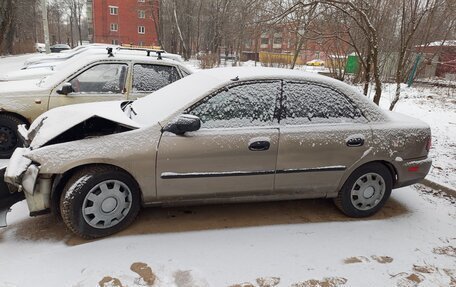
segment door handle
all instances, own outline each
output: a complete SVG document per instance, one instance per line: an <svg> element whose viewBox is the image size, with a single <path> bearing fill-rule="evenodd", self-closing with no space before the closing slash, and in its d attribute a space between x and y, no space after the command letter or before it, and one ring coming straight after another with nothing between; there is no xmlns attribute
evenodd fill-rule
<svg viewBox="0 0 456 287"><path fill-rule="evenodd" d="M347 140L346 145L349 147L358 147L363 146L364 142L364 139L360 137L355 137L357 138L351 138Z"/></svg>
<svg viewBox="0 0 456 287"><path fill-rule="evenodd" d="M257 140L259 141L254 141L249 144L249 150L254 151L265 151L269 149L270 147L270 142L268 141Z"/></svg>

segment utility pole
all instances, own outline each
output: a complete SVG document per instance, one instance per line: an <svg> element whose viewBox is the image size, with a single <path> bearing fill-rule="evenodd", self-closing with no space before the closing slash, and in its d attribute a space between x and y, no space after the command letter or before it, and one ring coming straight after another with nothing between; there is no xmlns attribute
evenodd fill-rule
<svg viewBox="0 0 456 287"><path fill-rule="evenodd" d="M49 33L48 20L47 13L46 0L41 0L42 2L42 11L43 25L44 33L45 45L46 53L48 54L51 52L50 49Z"/></svg>

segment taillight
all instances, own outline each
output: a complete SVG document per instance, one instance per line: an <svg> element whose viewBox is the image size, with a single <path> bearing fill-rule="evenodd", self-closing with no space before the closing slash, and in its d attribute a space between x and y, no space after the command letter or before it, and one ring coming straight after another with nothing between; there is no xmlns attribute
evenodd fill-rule
<svg viewBox="0 0 456 287"><path fill-rule="evenodd" d="M432 139L433 138L429 137L426 145L426 150L429 152L431 148L432 144Z"/></svg>

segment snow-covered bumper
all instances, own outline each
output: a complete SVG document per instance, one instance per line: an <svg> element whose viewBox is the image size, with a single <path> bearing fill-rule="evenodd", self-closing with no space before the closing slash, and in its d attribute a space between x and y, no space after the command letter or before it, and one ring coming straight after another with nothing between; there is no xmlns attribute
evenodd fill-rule
<svg viewBox="0 0 456 287"><path fill-rule="evenodd" d="M15 187L16 191L15 193L21 194L22 198L25 197L31 216L48 212L50 207L51 178L39 174L40 169L39 165L33 162L23 155L29 151L29 148L17 148L10 159L9 164L4 173L4 181L9 184Z"/></svg>
<svg viewBox="0 0 456 287"><path fill-rule="evenodd" d="M0 170L0 178L1 176L0 183L0 227L6 227L7 223L6 222L6 216L11 206L20 201L24 200L24 194L21 192L14 192L17 191L13 188L9 188L11 187L2 179L5 173L6 167L2 167Z"/></svg>
<svg viewBox="0 0 456 287"><path fill-rule="evenodd" d="M396 160L395 165L398 177L395 185L393 186L396 188L406 186L420 182L428 173L430 169L432 164L432 160L427 157L422 159L404 160L400 161Z"/></svg>

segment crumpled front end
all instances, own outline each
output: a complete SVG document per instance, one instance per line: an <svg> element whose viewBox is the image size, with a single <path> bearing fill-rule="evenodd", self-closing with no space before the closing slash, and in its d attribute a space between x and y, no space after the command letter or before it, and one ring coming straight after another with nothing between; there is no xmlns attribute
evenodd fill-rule
<svg viewBox="0 0 456 287"><path fill-rule="evenodd" d="M39 175L40 166L25 156L30 150L29 148L17 148L10 159L10 163L4 172L4 180L1 184L9 187L9 194L16 199L22 198L14 202L7 206L10 202L4 204L0 203L0 209L3 208L4 218L6 218L6 213L13 204L25 198L30 212L31 216L37 215L49 212L50 206L51 178L44 175ZM6 219L3 225L6 226ZM5 190L2 194L6 194Z"/></svg>
<svg viewBox="0 0 456 287"><path fill-rule="evenodd" d="M0 227L6 227L7 223L6 222L6 217L12 205L24 199L24 193L16 191L18 190L12 186L7 184L4 180L0 180ZM0 169L0 177L3 178L6 170L6 166Z"/></svg>

